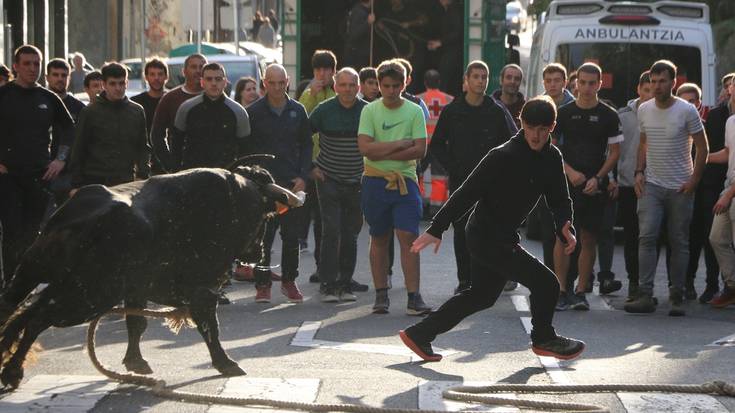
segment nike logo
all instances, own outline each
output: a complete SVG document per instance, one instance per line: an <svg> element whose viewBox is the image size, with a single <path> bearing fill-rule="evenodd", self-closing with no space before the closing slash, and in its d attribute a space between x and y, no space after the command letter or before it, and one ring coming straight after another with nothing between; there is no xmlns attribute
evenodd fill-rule
<svg viewBox="0 0 735 413"><path fill-rule="evenodd" d="M393 124L387 124L386 125L385 120L382 125L382 129L384 130L388 130L404 122L405 121L401 121Z"/></svg>

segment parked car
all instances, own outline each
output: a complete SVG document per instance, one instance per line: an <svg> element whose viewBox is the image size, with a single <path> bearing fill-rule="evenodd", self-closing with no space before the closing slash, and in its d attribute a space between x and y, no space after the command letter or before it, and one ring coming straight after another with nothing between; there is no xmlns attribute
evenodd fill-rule
<svg viewBox="0 0 735 413"><path fill-rule="evenodd" d="M256 83L260 88L262 75L265 69L265 63L253 55L240 56L229 54L206 55L208 62L216 62L222 64L225 69L226 75L228 79L228 84L226 92L230 97L235 84L241 77L250 76L256 79ZM169 79L165 86L170 89L184 83L184 78L182 71L185 57L174 57L167 60L167 64L169 68Z"/></svg>
<svg viewBox="0 0 735 413"><path fill-rule="evenodd" d="M519 33L526 30L527 26L527 13L520 1L516 0L510 2L506 4L506 24L508 31L513 32Z"/></svg>

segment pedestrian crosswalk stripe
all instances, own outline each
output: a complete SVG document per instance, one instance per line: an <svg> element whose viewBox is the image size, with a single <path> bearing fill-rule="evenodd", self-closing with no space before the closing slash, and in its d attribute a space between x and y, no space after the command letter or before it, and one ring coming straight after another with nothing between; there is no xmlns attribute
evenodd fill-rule
<svg viewBox="0 0 735 413"><path fill-rule="evenodd" d="M276 400L284 400L296 402L312 403L316 401L320 384L320 379L290 378L260 378L234 377L227 380L220 395L229 397L252 398L262 398ZM213 405L208 409L207 413L257 413L265 411L272 413L281 413L292 412L292 410L283 410L265 409L261 407L248 407Z"/></svg>
<svg viewBox="0 0 735 413"><path fill-rule="evenodd" d="M12 393L0 399L0 412L7 413L26 413L30 411L45 411L57 413L76 413L90 411L99 400L118 387L118 383L100 375L45 375L41 374L32 377Z"/></svg>
<svg viewBox="0 0 735 413"><path fill-rule="evenodd" d="M725 347L734 346L735 346L735 334L729 336L721 338L715 341L708 345L707 346Z"/></svg>
<svg viewBox="0 0 735 413"><path fill-rule="evenodd" d="M527 297L524 295L513 295L512 294L511 299L515 307L518 312L528 312L531 310L530 309Z"/></svg>
<svg viewBox="0 0 735 413"><path fill-rule="evenodd" d="M413 361L418 361L422 359L409 349L403 345L390 345L361 343L339 342L314 339L318 330L321 326L322 322L310 321L305 321L298 329L292 340L291 345L295 346L346 351L370 353L404 356L408 357ZM435 347L433 351L445 357L458 353L457 351L441 349Z"/></svg>
<svg viewBox="0 0 735 413"><path fill-rule="evenodd" d="M419 401L418 408L424 410L466 411L487 411L496 413L513 413L521 411L518 408L506 406L492 406L483 404L471 403L466 403L444 399L441 392L449 388L462 385L469 386L488 386L496 383L491 382L469 381L431 381L421 380L418 385ZM515 393L492 393L493 396L512 398L516 398Z"/></svg>
<svg viewBox="0 0 735 413"><path fill-rule="evenodd" d="M708 395L692 394L673 394L651 393L617 393L618 396L627 412L628 413L642 413L655 412L678 413L700 412L715 413L725 413L730 411L717 400L718 399Z"/></svg>

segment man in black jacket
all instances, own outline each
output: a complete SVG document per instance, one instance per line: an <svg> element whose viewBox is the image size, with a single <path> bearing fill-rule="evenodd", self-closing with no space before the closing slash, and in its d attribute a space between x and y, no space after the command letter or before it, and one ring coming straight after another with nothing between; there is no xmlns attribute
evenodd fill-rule
<svg viewBox="0 0 735 413"><path fill-rule="evenodd" d="M117 62L105 64L101 71L105 90L99 94L96 100L81 112L77 126L72 155L71 171L73 192L79 187L90 184L99 184L111 186L133 181L136 177L140 179L148 179L150 172L150 149L147 138L144 109L138 104L130 101L125 95L127 87L127 70Z"/></svg>
<svg viewBox="0 0 735 413"><path fill-rule="evenodd" d="M552 100L547 96L530 99L521 112L522 130L506 143L490 151L434 218L430 227L413 243L412 252L417 252L432 244L436 253L441 243L441 236L451 223L473 208L467 226L467 243L471 254L472 286L454 296L420 322L400 332L401 339L412 351L427 361L440 361L442 356L433 352L431 344L437 335L448 331L469 315L492 306L500 295L507 280L518 281L530 289L532 323L532 351L538 355L567 359L576 358L585 348L584 342L556 335L552 322L559 284L553 272L520 246L518 228L543 194L553 214L557 237L565 244L565 252L568 256L574 251L576 240L572 223L572 206L564 173L561 153L551 142L549 134L555 126L556 110Z"/></svg>
<svg viewBox="0 0 735 413"><path fill-rule="evenodd" d="M14 80L0 88L0 163L0 219L4 232L2 251L4 266L4 280L6 284L12 277L20 256L36 237L48 202L48 196L44 188L47 182L55 179L64 168L72 140L73 121L60 98L52 92L36 83L41 73L42 54L34 45L24 45L15 50L13 68L17 76ZM58 147L55 159L51 158L50 147Z"/></svg>
<svg viewBox="0 0 735 413"><path fill-rule="evenodd" d="M489 69L483 61L473 61L467 66L465 77L467 88L466 94L455 99L444 108L437 123L429 148L430 152L449 173L449 189L452 193L457 189L489 150L504 143L517 132L512 122L507 122L505 110L485 94L488 84ZM470 254L465 241L465 226L467 222L467 215L453 223L454 229L454 247L457 269L458 286L455 292L468 288L471 283L470 272Z"/></svg>
<svg viewBox="0 0 735 413"><path fill-rule="evenodd" d="M226 168L246 150L244 141L250 134L250 125L248 115L242 106L225 95L224 91L227 84L227 79L224 67L218 63L209 63L202 68L202 81L203 93L186 101L178 108L174 123L177 134L182 138L182 164L176 166L181 169L187 169L200 167L217 168Z"/></svg>

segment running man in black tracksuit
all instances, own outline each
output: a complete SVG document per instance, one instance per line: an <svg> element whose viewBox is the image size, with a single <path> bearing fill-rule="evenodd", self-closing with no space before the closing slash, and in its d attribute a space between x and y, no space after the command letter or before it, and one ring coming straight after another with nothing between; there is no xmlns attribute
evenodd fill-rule
<svg viewBox="0 0 735 413"><path fill-rule="evenodd" d="M413 244L412 251L417 252L432 244L436 253L440 245L442 234L450 224L473 207L466 229L467 244L471 255L472 287L457 294L420 322L400 332L400 337L407 346L424 360L439 361L442 356L433 352L431 344L437 335L448 331L469 315L492 306L500 295L507 280L518 281L531 291L530 301L533 328L531 334L533 353L567 360L577 357L585 348L584 342L557 335L551 323L560 286L554 273L520 246L518 228L541 197L545 196L554 217L557 237L564 242L567 256L574 251L576 240L572 223L572 209L560 151L550 143L549 134L555 126L556 110L552 100L547 97L538 97L527 101L521 112L522 130L508 142L490 151L434 218L431 226Z"/></svg>

